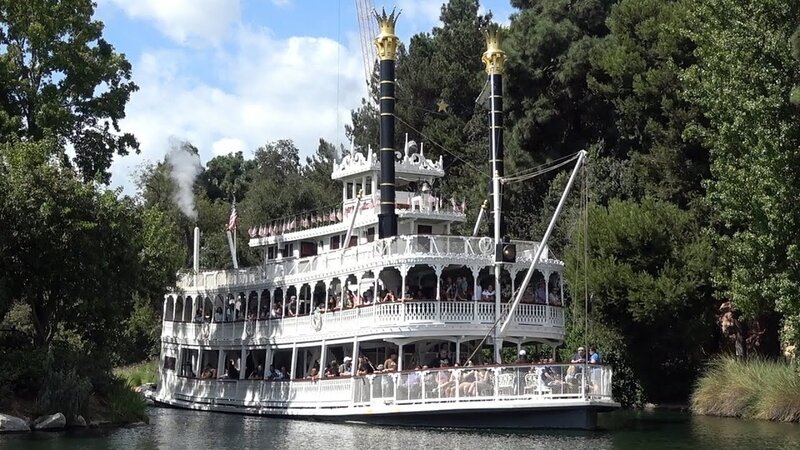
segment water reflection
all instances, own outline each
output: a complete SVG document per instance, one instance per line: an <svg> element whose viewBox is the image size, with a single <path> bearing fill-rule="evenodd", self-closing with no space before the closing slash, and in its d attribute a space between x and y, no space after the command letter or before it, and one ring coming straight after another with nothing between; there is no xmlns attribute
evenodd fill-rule
<svg viewBox="0 0 800 450"><path fill-rule="evenodd" d="M159 449L188 448L212 449L216 448L269 449L299 448L408 450L417 448L466 450L495 448L514 449L696 449L728 449L737 448L766 449L798 448L800 441L800 425L692 416L684 413L623 411L603 416L600 421L601 430L592 432L574 431L552 431L494 432L490 430L448 430L377 427L354 424L339 424L266 418L166 409L151 409L151 426L115 430L56 433L39 433L0 437L0 448L31 449L104 449L108 448Z"/></svg>

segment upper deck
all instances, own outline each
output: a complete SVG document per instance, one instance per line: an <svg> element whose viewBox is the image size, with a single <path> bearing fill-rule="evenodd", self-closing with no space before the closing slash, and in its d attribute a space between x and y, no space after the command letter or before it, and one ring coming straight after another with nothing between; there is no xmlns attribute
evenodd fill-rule
<svg viewBox="0 0 800 450"><path fill-rule="evenodd" d="M408 268L420 264L435 267L454 265L464 266L476 272L492 264L494 249L490 238L480 237L417 235L401 235L313 256L300 258L279 258L265 262L264 266L237 270L204 271L197 274L185 271L178 276L177 291L190 295L202 292L226 292L233 288L251 289L307 283L357 272L386 267ZM517 246L517 263L505 265L507 271L515 275L529 266L539 244L531 241L513 241ZM563 262L550 258L545 248L540 265L542 274L563 270Z"/></svg>

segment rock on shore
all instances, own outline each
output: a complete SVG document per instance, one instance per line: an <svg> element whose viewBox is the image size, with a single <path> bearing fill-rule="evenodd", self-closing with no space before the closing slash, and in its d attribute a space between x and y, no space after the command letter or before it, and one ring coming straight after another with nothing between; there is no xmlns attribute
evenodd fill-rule
<svg viewBox="0 0 800 450"><path fill-rule="evenodd" d="M44 416L38 418L34 421L33 428L36 430L61 429L65 428L67 423L66 418L61 412L55 414Z"/></svg>
<svg viewBox="0 0 800 450"><path fill-rule="evenodd" d="M0 433L13 432L27 432L31 430L26 420L21 418L0 413Z"/></svg>

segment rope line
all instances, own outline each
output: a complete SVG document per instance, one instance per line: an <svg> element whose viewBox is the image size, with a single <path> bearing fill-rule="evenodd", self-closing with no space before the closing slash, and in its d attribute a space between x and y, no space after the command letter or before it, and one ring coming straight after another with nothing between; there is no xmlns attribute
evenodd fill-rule
<svg viewBox="0 0 800 450"><path fill-rule="evenodd" d="M438 147L458 160L474 169L478 173L488 178L491 178L491 176L476 166L465 159L461 157L454 151L448 149L431 138L405 121L400 117L396 114L393 116L399 121L405 125L410 129L418 134L427 141Z"/></svg>

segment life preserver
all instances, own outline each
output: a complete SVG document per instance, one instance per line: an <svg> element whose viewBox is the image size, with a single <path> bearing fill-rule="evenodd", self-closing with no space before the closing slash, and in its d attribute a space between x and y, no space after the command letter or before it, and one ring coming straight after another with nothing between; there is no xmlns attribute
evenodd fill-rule
<svg viewBox="0 0 800 450"><path fill-rule="evenodd" d="M479 249L483 255L488 255L492 253L493 247L493 240L489 237L483 237L479 240L478 245Z"/></svg>

